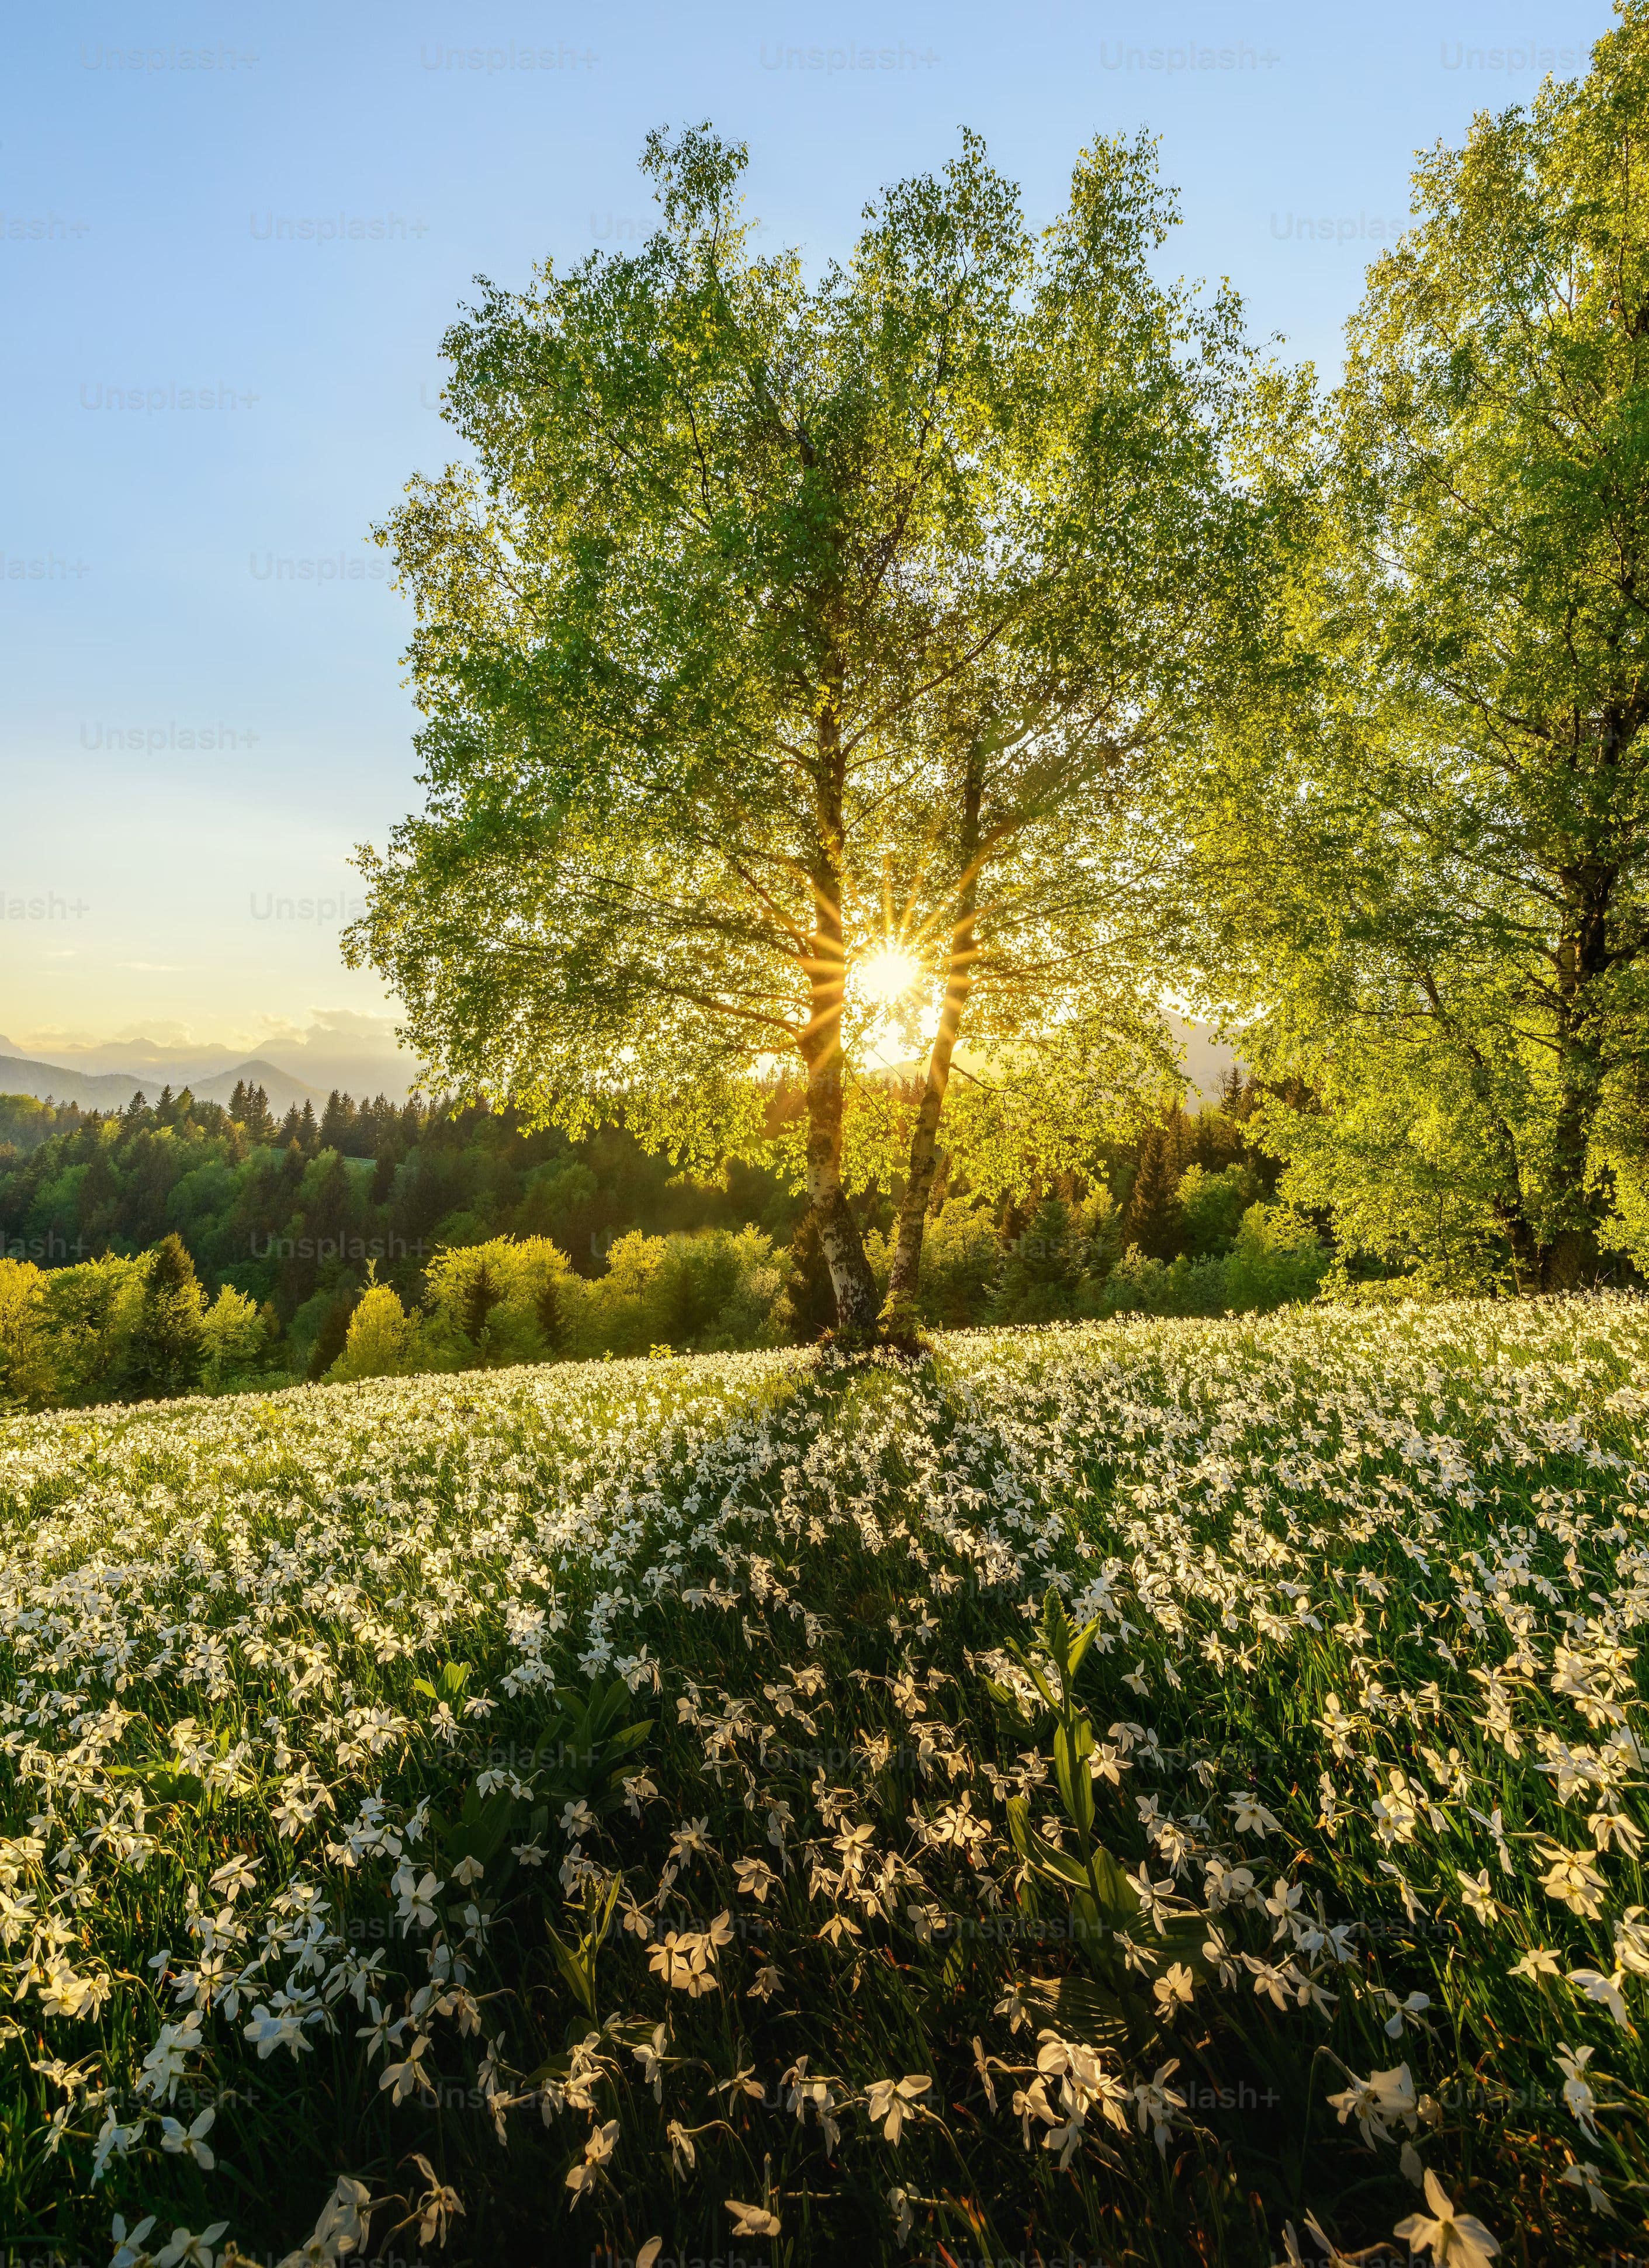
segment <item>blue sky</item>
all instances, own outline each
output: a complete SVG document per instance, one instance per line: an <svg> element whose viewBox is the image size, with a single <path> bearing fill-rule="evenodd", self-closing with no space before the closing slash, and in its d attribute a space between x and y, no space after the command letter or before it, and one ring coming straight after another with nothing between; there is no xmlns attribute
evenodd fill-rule
<svg viewBox="0 0 1649 2268"><path fill-rule="evenodd" d="M409 624L364 536L411 475L453 453L437 410L439 337L478 273L516 284L547 254L563 263L646 232L652 208L635 162L649 128L708 119L749 144L748 202L769 235L820 257L847 248L863 202L882 181L942 163L963 124L977 127L1039 220L1059 209L1073 153L1095 131L1149 125L1185 209L1171 264L1238 284L1255 330L1332 372L1366 260L1402 223L1415 148L1461 137L1474 111L1528 99L1546 67L1575 76L1610 14L1597 0L1340 6L924 6L920 0L556 9L467 0L286 0L285 5L43 7L12 17L0 112L0 263L10 346L0 364L8 462L0 534L4 800L0 845L0 1035L53 1061L144 1035L172 1046L258 1046L293 1066L381 1049L394 1004L336 956L353 843L382 838L415 799L409 706L397 659ZM301 583L268 571L279 558L312 563Z"/></svg>

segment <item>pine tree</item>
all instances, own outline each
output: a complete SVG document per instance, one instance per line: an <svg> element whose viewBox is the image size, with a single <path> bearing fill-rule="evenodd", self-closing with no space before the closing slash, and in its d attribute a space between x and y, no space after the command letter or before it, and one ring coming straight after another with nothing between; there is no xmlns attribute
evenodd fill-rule
<svg viewBox="0 0 1649 2268"><path fill-rule="evenodd" d="M313 1158L318 1147L318 1127L312 1102L306 1098L298 1124L298 1138L306 1155Z"/></svg>
<svg viewBox="0 0 1649 2268"><path fill-rule="evenodd" d="M250 1142L260 1145L272 1144L276 1137L276 1125L269 1105L266 1090L261 1084L248 1093L246 1108L246 1132Z"/></svg>
<svg viewBox="0 0 1649 2268"><path fill-rule="evenodd" d="M352 1137L356 1130L356 1111L350 1096L334 1088L329 1094L320 1124L318 1139L320 1147L334 1149L342 1154L350 1153L352 1147Z"/></svg>
<svg viewBox="0 0 1649 2268"><path fill-rule="evenodd" d="M205 1299L190 1256L175 1231L161 1241L149 1256L142 1302L127 1356L128 1383L136 1399L166 1398L188 1394L200 1380L205 1352L202 1317Z"/></svg>
<svg viewBox="0 0 1649 2268"><path fill-rule="evenodd" d="M1182 1248L1183 1226L1178 1197L1179 1181L1184 1169L1184 1119L1177 1105L1162 1120L1148 1124L1141 1137L1136 1173L1126 1208L1125 1239L1149 1256L1165 1260L1174 1257Z"/></svg>

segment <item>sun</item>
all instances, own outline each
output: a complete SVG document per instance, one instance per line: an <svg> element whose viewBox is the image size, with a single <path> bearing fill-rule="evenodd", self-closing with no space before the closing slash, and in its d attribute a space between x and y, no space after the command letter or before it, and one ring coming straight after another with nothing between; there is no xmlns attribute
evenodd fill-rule
<svg viewBox="0 0 1649 2268"><path fill-rule="evenodd" d="M872 954L859 968L859 982L868 999L880 1005L888 1005L911 991L920 981L921 971L916 961L901 949L887 946Z"/></svg>

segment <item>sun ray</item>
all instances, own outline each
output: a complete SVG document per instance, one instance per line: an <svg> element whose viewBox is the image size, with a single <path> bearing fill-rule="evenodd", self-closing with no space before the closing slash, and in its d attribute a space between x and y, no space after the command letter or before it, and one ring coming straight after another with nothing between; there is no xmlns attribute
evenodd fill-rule
<svg viewBox="0 0 1649 2268"><path fill-rule="evenodd" d="M859 985L869 1001L885 1007L909 994L920 983L923 973L919 965L909 954L896 946L888 945L876 949L860 966L858 972Z"/></svg>

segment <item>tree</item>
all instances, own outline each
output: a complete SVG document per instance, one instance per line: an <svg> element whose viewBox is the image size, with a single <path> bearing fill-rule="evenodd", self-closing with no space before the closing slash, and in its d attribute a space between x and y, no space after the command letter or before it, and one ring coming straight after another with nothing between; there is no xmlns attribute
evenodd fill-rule
<svg viewBox="0 0 1649 2268"><path fill-rule="evenodd" d="M495 1366L544 1359L557 1351L562 1338L571 1271L566 1256L547 1237L504 1237L439 1251L430 1262L426 1273L426 1297L431 1314L429 1342L438 1359L453 1366Z"/></svg>
<svg viewBox="0 0 1649 2268"><path fill-rule="evenodd" d="M1138 1060L1162 1048L1146 975L1163 926L1141 910L1149 848L1132 822L1205 640L1238 600L1241 496L1222 475L1220 431L1240 395L1243 361L1229 298L1204 308L1152 283L1148 262L1173 218L1144 143L1097 142L1078 162L1069 212L1036 239L973 136L942 175L899 183L871 207L852 260L809 284L798 254L751 255L735 192L745 154L703 129L647 144L663 224L645 247L485 298L447 336L447 409L476 461L422 482L380 531L418 610L411 654L429 806L362 861L371 899L345 949L381 969L407 1006L406 1034L450 1087L504 1094L576 1131L616 1108L644 1140L689 1158L756 1153L769 1138L761 1082L794 1070L806 1083L804 1181L843 1332L867 1334L878 1305L847 1183L908 1153L891 1295L896 1309L914 1293L946 1089L967 1020L974 1074L1032 1094L1039 1046L1053 1048L1059 1087L1089 1086L1095 1049ZM858 1088L884 1138L844 1169L844 1115L856 1051L902 1003L915 1023L920 998L937 1014L911 1127Z"/></svg>
<svg viewBox="0 0 1649 2268"><path fill-rule="evenodd" d="M265 1088L260 1084L247 1094L246 1102L245 1129L248 1140L254 1145L271 1145L276 1140L276 1124L269 1107Z"/></svg>
<svg viewBox="0 0 1649 2268"><path fill-rule="evenodd" d="M1148 1256L1167 1260L1175 1256L1183 1245L1185 1223L1179 1193L1186 1160L1186 1130L1183 1112L1177 1107L1146 1126L1140 1139L1137 1163L1125 1211L1126 1238Z"/></svg>
<svg viewBox="0 0 1649 2268"><path fill-rule="evenodd" d="M356 1114L350 1099L335 1089L330 1091L320 1119L317 1139L319 1148L333 1150L347 1155L351 1148L351 1137L355 1130Z"/></svg>
<svg viewBox="0 0 1649 2268"><path fill-rule="evenodd" d="M266 1325L255 1301L230 1285L224 1285L202 1316L202 1377L214 1391L245 1383L254 1375L267 1350Z"/></svg>
<svg viewBox="0 0 1649 2268"><path fill-rule="evenodd" d="M416 1318L408 1315L396 1292L390 1285L369 1283L350 1319L343 1350L325 1374L335 1382L403 1374L416 1366L417 1353L417 1327Z"/></svg>
<svg viewBox="0 0 1649 2268"><path fill-rule="evenodd" d="M125 1353L129 1385L137 1398L168 1398L188 1394L201 1378L206 1351L202 1321L204 1298L191 1257L176 1233L166 1235L148 1256L141 1302Z"/></svg>
<svg viewBox="0 0 1649 2268"><path fill-rule="evenodd" d="M48 1407L55 1396L56 1381L46 1326L46 1278L43 1271L31 1263L0 1256L0 1414Z"/></svg>
<svg viewBox="0 0 1649 2268"><path fill-rule="evenodd" d="M55 1375L55 1402L73 1406L107 1401L132 1374L131 1349L142 1315L147 1275L144 1261L107 1255L82 1264L49 1270L46 1278L46 1317Z"/></svg>
<svg viewBox="0 0 1649 2268"><path fill-rule="evenodd" d="M1430 152L1416 173L1414 226L1371 270L1341 389L1321 414L1279 395L1271 474L1292 515L1292 568L1279 594L1278 668L1236 707L1244 725L1218 754L1202 832L1228 959L1248 946L1248 1002L1264 1001L1244 1051L1313 1082L1327 1115L1271 1104L1261 1123L1291 1163L1285 1197L1335 1209L1343 1237L1463 1285L1507 1275L1522 1290L1559 1289L1594 1279L1611 1247L1649 1263L1649 1029L1645 1018L1649 831L1649 214L1640 158L1649 113L1649 9L1628 0L1581 83L1545 85L1530 107L1478 117L1463 147Z"/></svg>

